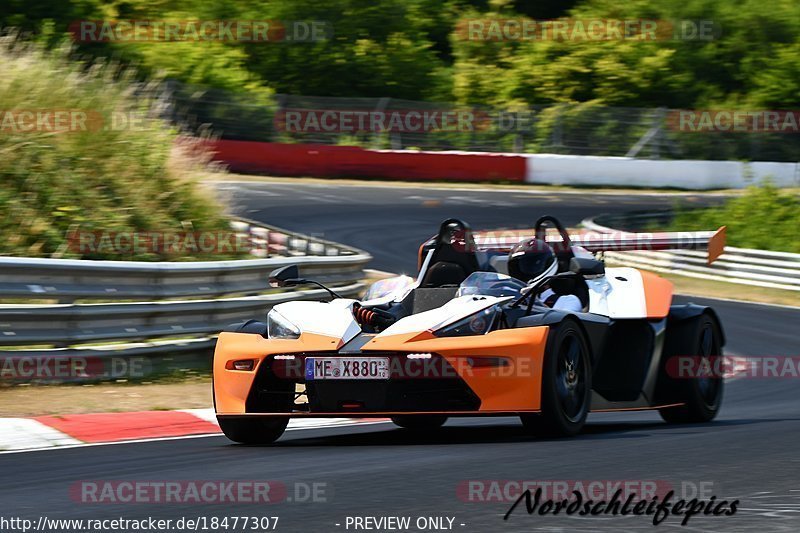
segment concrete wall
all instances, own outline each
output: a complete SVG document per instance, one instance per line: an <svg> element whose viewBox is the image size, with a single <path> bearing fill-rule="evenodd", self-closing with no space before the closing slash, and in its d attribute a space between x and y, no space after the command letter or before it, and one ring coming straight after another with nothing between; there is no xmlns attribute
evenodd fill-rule
<svg viewBox="0 0 800 533"><path fill-rule="evenodd" d="M358 177L421 181L431 180L516 182L561 185L611 186L691 189L695 190L741 188L769 177L777 185L783 187L800 186L800 167L795 163L684 160L654 160L619 157L580 156L548 154L512 154L473 152L434 152L394 150L369 150L357 147L308 144L290 144L219 140L211 144L218 160L228 165L232 171L272 174L281 176Z"/></svg>
<svg viewBox="0 0 800 533"><path fill-rule="evenodd" d="M472 181L501 181L524 182L527 171L527 161L523 155L470 152L433 152L368 150L357 147L308 144L287 144L221 140L213 142L212 149L217 152L216 159L227 164L233 171L261 173L283 176L348 177L382 178L417 181L432 180Z"/></svg>
<svg viewBox="0 0 800 533"><path fill-rule="evenodd" d="M674 160L653 160L618 157L579 156L547 154L529 154L526 182L542 184L651 187L665 187L685 189L706 189L741 188L769 177L777 185L783 187L800 186L800 170L797 163L783 163L761 162L745 163L732 161Z"/></svg>

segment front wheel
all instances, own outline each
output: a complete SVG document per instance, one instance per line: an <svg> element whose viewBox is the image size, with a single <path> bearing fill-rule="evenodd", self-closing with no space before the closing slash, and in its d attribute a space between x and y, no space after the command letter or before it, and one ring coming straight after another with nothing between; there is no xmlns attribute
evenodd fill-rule
<svg viewBox="0 0 800 533"><path fill-rule="evenodd" d="M235 442L246 444L252 444L263 445L272 443L282 436L289 422L289 417L281 416L275 417L267 417L218 418L219 425L226 437Z"/></svg>
<svg viewBox="0 0 800 533"><path fill-rule="evenodd" d="M398 416L391 417L392 422L396 425L402 428L415 431L432 430L439 428L446 422L447 417L442 415L400 415Z"/></svg>
<svg viewBox="0 0 800 533"><path fill-rule="evenodd" d="M566 319L553 329L547 343L541 379L541 414L521 414L522 422L526 429L534 434L542 436L573 436L579 433L583 427L590 409L592 384L592 369L588 346L584 333L575 319Z"/></svg>
<svg viewBox="0 0 800 533"><path fill-rule="evenodd" d="M683 377L672 376L668 370L678 365L670 364L670 358L681 357L690 357L697 358L695 368L714 368L714 359L722 355L722 338L720 326L712 315L705 313L699 316L677 324L668 330L659 378L659 398L669 403L683 403L677 407L662 408L658 412L667 423L703 423L713 420L721 407L724 381L722 377L711 372L707 375Z"/></svg>

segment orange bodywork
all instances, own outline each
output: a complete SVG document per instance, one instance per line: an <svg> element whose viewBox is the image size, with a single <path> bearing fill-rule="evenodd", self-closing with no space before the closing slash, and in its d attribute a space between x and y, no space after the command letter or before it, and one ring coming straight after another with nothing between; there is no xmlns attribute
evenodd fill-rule
<svg viewBox="0 0 800 533"><path fill-rule="evenodd" d="M708 243L708 252L707 263L711 264L724 253L724 251L726 240L726 226L720 226Z"/></svg>
<svg viewBox="0 0 800 533"><path fill-rule="evenodd" d="M536 411L540 410L543 359L549 327L541 326L493 331L485 335L454 337L436 337L428 332L422 332L374 338L362 347L363 354L372 351L429 352L441 355L481 400L480 413ZM221 333L218 341L214 361L214 389L217 414L244 414L246 400L261 362L270 355L337 350L341 345L340 339L305 333L296 340L269 340L257 335L242 333ZM226 369L227 362L240 359L257 359L259 363L252 371L239 371ZM482 357L503 358L506 366L474 367L468 363Z"/></svg>
<svg viewBox="0 0 800 533"><path fill-rule="evenodd" d="M493 331L485 335L452 337L436 337L428 333L377 337L366 344L361 350L433 352L445 358L467 384L481 399L480 412L501 412L535 410L540 410L542 367L547 336L548 326ZM509 366L497 367L474 368L467 364L467 358L477 359L481 357L506 357Z"/></svg>
<svg viewBox="0 0 800 533"><path fill-rule="evenodd" d="M213 366L215 407L218 414L245 414L245 403L261 362L270 355L294 353L309 351L327 351L339 349L342 344L341 339L333 337L303 332L298 340L266 339L259 335L244 333L223 332L219 336L215 350ZM227 362L240 359L255 359L259 362L252 371L226 370Z"/></svg>
<svg viewBox="0 0 800 533"><path fill-rule="evenodd" d="M670 307L672 303L673 291L673 283L655 274L645 271L640 271L644 290L647 318L665 318L669 313Z"/></svg>
<svg viewBox="0 0 800 533"><path fill-rule="evenodd" d="M426 243L422 243L419 247L418 252L418 264L417 269L420 270L422 266L424 258L423 259L423 254L424 248Z"/></svg>

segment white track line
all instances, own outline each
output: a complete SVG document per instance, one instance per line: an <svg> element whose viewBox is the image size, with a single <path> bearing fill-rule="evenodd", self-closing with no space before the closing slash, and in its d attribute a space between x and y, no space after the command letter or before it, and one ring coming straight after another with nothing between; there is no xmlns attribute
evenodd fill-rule
<svg viewBox="0 0 800 533"><path fill-rule="evenodd" d="M26 449L16 449L0 451L0 455L35 452L104 446L131 444L201 438L218 437L222 435L221 431L220 433L214 433L191 435L172 437L162 437L127 440L103 443L83 443L72 439L75 443ZM348 420L348 423L340 422L337 424L325 424L326 419L314 419L318 422L322 422L322 425L311 425L307 423L311 420L302 420L307 424L301 425L297 424L293 424L288 427L286 431L294 431L312 429L323 429L333 427L352 426L363 426L389 423L385 420L365 421L357 421L354 419L329 419L339 421ZM0 432L5 430L0 426ZM13 419L1 419L4 420L15 420Z"/></svg>
<svg viewBox="0 0 800 533"><path fill-rule="evenodd" d="M469 187L430 185L423 182L401 182L408 185L396 185L389 182L354 182L331 180L331 185L305 182L298 180L292 184L288 183L289 178L279 179L275 180L268 179L247 181L233 180L211 180L207 182L212 185L223 184L233 184L237 186L258 184L263 185L275 185L298 186L329 188L352 187L362 188L419 190L500 193L519 193L527 195L578 195L590 198L594 196L635 196L646 197L713 196L737 196L737 191L704 190L692 191L669 189L656 191L616 190L612 188L597 190L589 188L583 189L553 189L513 187ZM531 187L544 187L538 183Z"/></svg>
<svg viewBox="0 0 800 533"><path fill-rule="evenodd" d="M22 451L33 448L40 449L51 449L57 447L81 444L80 441L69 436L36 420L24 418L0 418L0 453L11 451Z"/></svg>
<svg viewBox="0 0 800 533"><path fill-rule="evenodd" d="M356 425L365 423L361 419L345 418L321 418L317 419L313 418L294 418L290 420L287 430L320 428L341 426ZM204 409L193 409L181 410L181 412L185 412L210 423L218 425L215 412L211 407Z"/></svg>
<svg viewBox="0 0 800 533"><path fill-rule="evenodd" d="M729 298L706 296L696 294L676 293L676 295L687 297L691 297L715 300L743 304L765 306L773 307L792 310L800 310L800 306L794 306L783 304L766 303ZM643 268L642 270L647 270Z"/></svg>

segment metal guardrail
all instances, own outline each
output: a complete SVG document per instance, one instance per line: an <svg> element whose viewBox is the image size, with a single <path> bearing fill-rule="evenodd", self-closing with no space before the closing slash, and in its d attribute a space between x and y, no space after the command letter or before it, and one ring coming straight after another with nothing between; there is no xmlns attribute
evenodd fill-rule
<svg viewBox="0 0 800 533"><path fill-rule="evenodd" d="M235 322L264 316L266 310L276 304L292 300L325 298L328 293L319 289L234 298L184 301L142 302L114 304L21 305L9 307L0 307L0 345L26 345L49 344L70 345L103 341L139 340L160 337L182 337L217 333L227 325ZM350 280L349 284L337 287L337 292L343 295L354 296L365 286L358 280Z"/></svg>
<svg viewBox="0 0 800 533"><path fill-rule="evenodd" d="M674 273L690 277L785 290L800 291L800 254L741 248L726 246L722 255L711 265L707 264L705 252L685 250L659 251L604 252L605 259L635 267L659 272ZM664 224L672 216L666 212L649 213L620 215L613 216L607 215L585 219L581 224L588 229L603 233L624 230L635 231L654 224Z"/></svg>
<svg viewBox="0 0 800 533"><path fill-rule="evenodd" d="M249 234L254 252L269 256L262 259L190 262L97 261L11 257L0 257L0 298L54 299L62 303L70 303L78 299L127 300L158 300L172 298L218 297L233 294L256 294L264 291L268 273L274 269L289 264L301 264L303 275L334 285L352 282L361 271L370 257L360 250L257 223L241 218L235 224L235 230Z"/></svg>
<svg viewBox="0 0 800 533"><path fill-rule="evenodd" d="M215 334L230 323L263 316L274 305L291 300L325 298L327 293L321 289L301 290L268 293L268 274L276 268L289 264L298 264L302 276L318 280L333 287L343 296L355 296L363 289L364 267L372 257L363 251L327 241L247 222L249 231L268 240L271 233L282 234L286 256L215 262L157 263L45 259L0 257L0 297L47 298L70 301L75 299L138 300L133 302L34 304L0 305L0 346L30 346L55 345L56 349L35 350L38 354L70 355L86 348L64 351L64 347L108 341L121 342L176 338L185 344L188 339ZM149 353L170 351L170 344L163 341L147 348ZM120 354L120 350L111 346L105 351L92 349L93 355ZM25 352L0 350L0 356L20 355ZM330 255L304 255L310 252Z"/></svg>
<svg viewBox="0 0 800 533"><path fill-rule="evenodd" d="M370 257L364 254L357 254L329 257L302 256L210 262L176 263L148 263L0 257L0 298L54 299L66 304L78 299L127 300L156 300L186 297L215 297L238 293L253 294L264 291L269 273L276 268L290 264L300 264L304 276L313 277L323 283L338 284L350 282L358 276Z"/></svg>

